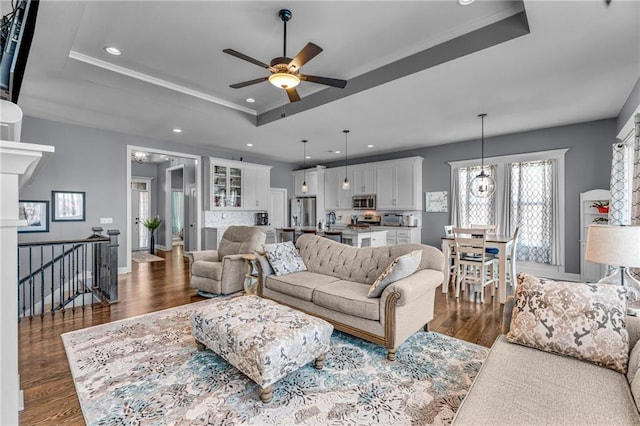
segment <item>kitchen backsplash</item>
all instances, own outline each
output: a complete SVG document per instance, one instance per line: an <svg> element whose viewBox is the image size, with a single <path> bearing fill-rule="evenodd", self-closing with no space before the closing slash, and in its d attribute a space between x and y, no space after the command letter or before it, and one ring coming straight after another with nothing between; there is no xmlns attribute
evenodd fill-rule
<svg viewBox="0 0 640 426"><path fill-rule="evenodd" d="M210 228L228 226L234 225L251 226L255 225L255 214L259 212L264 212L264 210L259 210L255 211L204 211L204 227Z"/></svg>
<svg viewBox="0 0 640 426"><path fill-rule="evenodd" d="M352 216L356 216L363 215L371 213L371 211L359 210L335 210L336 216L336 223L345 225L350 224L351 218ZM422 211L387 211L377 210L372 212L382 216L386 213L390 213L406 215L413 215L417 218L422 218ZM329 211L327 210L325 215L322 219L326 222L326 215Z"/></svg>

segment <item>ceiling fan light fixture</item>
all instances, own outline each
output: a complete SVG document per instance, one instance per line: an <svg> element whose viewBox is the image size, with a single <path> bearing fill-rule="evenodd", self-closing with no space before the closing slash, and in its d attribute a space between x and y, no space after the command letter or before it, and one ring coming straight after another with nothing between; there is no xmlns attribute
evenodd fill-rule
<svg viewBox="0 0 640 426"><path fill-rule="evenodd" d="M283 89L289 89L294 88L299 85L300 81L299 77L295 75L287 73L283 73L279 72L273 74L268 77L269 82L276 87Z"/></svg>

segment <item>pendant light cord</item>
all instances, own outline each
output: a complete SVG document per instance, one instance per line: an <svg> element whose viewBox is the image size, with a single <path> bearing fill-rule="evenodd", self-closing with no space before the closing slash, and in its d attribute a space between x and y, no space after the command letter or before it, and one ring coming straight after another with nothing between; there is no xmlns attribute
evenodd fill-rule
<svg viewBox="0 0 640 426"><path fill-rule="evenodd" d="M343 133L345 133L345 181L347 178L347 160L348 156L347 145L347 141L349 130L343 130Z"/></svg>
<svg viewBox="0 0 640 426"><path fill-rule="evenodd" d="M484 119L487 114L485 113L483 113L478 115L481 119L481 173L483 173L484 169Z"/></svg>

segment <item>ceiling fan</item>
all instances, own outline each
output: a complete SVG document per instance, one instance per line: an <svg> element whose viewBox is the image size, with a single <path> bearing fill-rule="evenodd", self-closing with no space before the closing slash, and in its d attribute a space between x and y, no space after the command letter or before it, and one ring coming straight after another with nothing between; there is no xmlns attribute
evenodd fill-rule
<svg viewBox="0 0 640 426"><path fill-rule="evenodd" d="M300 81L306 81L340 88L344 88L348 84L346 80L335 79L331 78L300 74L300 68L309 61L320 53L323 49L315 44L310 42L292 59L286 56L286 24L292 17L292 12L286 8L279 11L279 16L283 22L284 28L283 56L272 59L269 65L232 49L224 49L223 52L267 69L271 72L270 76L260 78L230 85L230 87L236 89L262 82L268 80L273 85L286 91L290 102L296 102L301 100L296 88Z"/></svg>

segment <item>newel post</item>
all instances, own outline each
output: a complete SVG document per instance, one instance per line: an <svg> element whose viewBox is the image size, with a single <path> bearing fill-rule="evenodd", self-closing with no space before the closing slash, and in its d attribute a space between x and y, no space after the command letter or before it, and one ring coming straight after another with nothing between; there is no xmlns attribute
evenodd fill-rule
<svg viewBox="0 0 640 426"><path fill-rule="evenodd" d="M108 230L107 233L110 240L107 247L108 252L109 284L109 295L110 303L114 303L118 301L118 251L119 245L118 240L119 230Z"/></svg>

